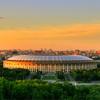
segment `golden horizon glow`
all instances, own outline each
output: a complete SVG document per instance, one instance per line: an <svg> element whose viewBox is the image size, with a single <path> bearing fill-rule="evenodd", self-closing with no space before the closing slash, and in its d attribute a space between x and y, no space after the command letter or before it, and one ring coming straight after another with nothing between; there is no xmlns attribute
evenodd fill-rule
<svg viewBox="0 0 100 100"><path fill-rule="evenodd" d="M0 30L0 38L1 48L4 49L36 49L45 48L50 49L48 48L55 49L90 49L99 49L99 47L98 45L100 41L99 36L100 38L100 24L75 24L71 25L55 26L47 26L28 28L24 28L8 29L4 29Z"/></svg>
<svg viewBox="0 0 100 100"><path fill-rule="evenodd" d="M0 3L0 48L3 49L39 49L43 48L50 49L55 49L59 50L68 49L100 49L99 47L100 37L100 0L24 0L24 3L23 0L2 0Z"/></svg>

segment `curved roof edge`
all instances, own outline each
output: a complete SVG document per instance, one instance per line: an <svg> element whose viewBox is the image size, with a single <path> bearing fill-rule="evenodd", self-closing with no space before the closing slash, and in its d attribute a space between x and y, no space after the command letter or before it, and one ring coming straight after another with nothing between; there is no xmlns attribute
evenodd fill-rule
<svg viewBox="0 0 100 100"><path fill-rule="evenodd" d="M59 56L54 55L56 56L51 56L37 55L17 55L19 56L14 56L10 58L8 58L8 60L12 60L15 61L13 60L27 61L90 61L94 60L85 56L77 55L72 55L64 56L66 55L62 56L59 55Z"/></svg>

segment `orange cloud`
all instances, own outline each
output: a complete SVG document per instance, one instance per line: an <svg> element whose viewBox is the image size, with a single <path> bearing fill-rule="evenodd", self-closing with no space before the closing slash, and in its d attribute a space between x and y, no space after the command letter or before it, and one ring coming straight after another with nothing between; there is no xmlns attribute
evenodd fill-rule
<svg viewBox="0 0 100 100"><path fill-rule="evenodd" d="M95 38L100 36L100 24L75 24L73 25L66 26L48 27L39 27L35 28L19 29L12 29L4 30L0 30L0 43L2 43L2 47L10 47L14 48L12 47L23 48L21 47L26 48L24 47L29 48L40 48L45 47L46 49L46 47L50 48L55 47L59 47L59 43L61 45L61 49L62 48L66 46L68 46L71 47L69 46L75 47L72 45L75 45L79 47L79 49L82 45L85 46L85 44L88 46L92 46L92 44L94 44L93 46L95 47L96 44L97 47L98 40L100 43L100 39L94 41L94 43L92 43L91 42L93 38L90 37L96 36L95 37ZM89 39L85 40L86 37L89 37ZM11 46L7 44L12 44ZM31 46L34 45L34 47ZM74 43L76 44L72 44ZM88 43L87 45L86 43Z"/></svg>

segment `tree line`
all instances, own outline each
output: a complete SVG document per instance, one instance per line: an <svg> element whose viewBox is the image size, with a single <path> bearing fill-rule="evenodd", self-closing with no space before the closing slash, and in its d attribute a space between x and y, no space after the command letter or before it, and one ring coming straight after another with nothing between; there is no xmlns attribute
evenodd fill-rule
<svg viewBox="0 0 100 100"><path fill-rule="evenodd" d="M0 100L100 100L100 86L78 86L76 87L66 82L62 83L64 84L56 83L50 83L39 80L23 80L11 81L7 80L4 78L0 78Z"/></svg>
<svg viewBox="0 0 100 100"><path fill-rule="evenodd" d="M87 82L96 81L100 81L100 69L94 69L92 70L83 70L71 71L71 76L77 81Z"/></svg>
<svg viewBox="0 0 100 100"><path fill-rule="evenodd" d="M26 69L13 69L1 68L0 66L0 77L3 77L9 80L21 80L26 79L26 78L30 73L30 71Z"/></svg>

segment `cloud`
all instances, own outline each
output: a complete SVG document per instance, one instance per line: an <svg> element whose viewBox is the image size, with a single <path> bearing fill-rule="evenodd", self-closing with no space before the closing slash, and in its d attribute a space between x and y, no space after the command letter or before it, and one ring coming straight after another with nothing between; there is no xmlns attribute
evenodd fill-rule
<svg viewBox="0 0 100 100"><path fill-rule="evenodd" d="M11 37L21 40L61 40L72 39L76 38L83 39L86 37L89 37L87 38L91 39L91 37L96 37L100 36L100 24L72 24L74 25L64 26L58 26L56 27L52 26L46 27L48 26L42 27L33 28L29 29L30 28L24 29L14 29L4 30L0 31L0 33L6 34L6 37L11 38L9 37L13 38Z"/></svg>
<svg viewBox="0 0 100 100"><path fill-rule="evenodd" d="M0 21L2 19L4 19L4 17L0 17Z"/></svg>
<svg viewBox="0 0 100 100"><path fill-rule="evenodd" d="M14 48L16 47L21 48L42 48L40 47L47 48L76 48L74 47L81 48L99 48L98 44L100 41L100 24L72 24L74 25L58 26L45 26L34 28L35 27L31 28L11 29L0 30L0 42L2 43L2 47L4 46L10 48L8 47ZM11 45L8 45L9 44Z"/></svg>

